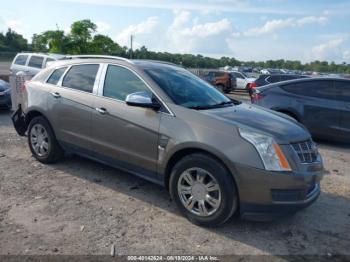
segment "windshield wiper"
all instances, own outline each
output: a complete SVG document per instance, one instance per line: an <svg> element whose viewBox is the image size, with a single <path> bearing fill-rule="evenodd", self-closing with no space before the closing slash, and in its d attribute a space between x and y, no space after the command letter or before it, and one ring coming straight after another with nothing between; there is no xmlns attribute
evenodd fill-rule
<svg viewBox="0 0 350 262"><path fill-rule="evenodd" d="M201 110L211 109L223 107L223 106L228 105L234 104L234 102L230 101L223 101L223 102L216 104L212 105L196 106L189 107L190 109Z"/></svg>

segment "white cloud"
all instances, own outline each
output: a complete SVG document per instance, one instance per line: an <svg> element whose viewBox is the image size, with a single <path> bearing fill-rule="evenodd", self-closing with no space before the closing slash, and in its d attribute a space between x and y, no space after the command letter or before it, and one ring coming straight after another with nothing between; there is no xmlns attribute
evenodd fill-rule
<svg viewBox="0 0 350 262"><path fill-rule="evenodd" d="M198 18L194 19L189 25L191 13L188 11L174 11L175 16L173 21L171 25L168 29L167 36L167 46L170 46L175 52L179 52L183 53L188 52L197 52L207 44L207 48L212 48L208 41L212 40L215 36L216 41L223 38L218 36L225 32L229 32L232 28L231 22L226 18L214 22L200 23Z"/></svg>
<svg viewBox="0 0 350 262"><path fill-rule="evenodd" d="M225 18L216 22L207 23L194 25L192 27L184 28L179 32L185 36L191 37L195 37L204 38L215 35L220 34L221 32L229 30L231 28L231 24L229 20Z"/></svg>
<svg viewBox="0 0 350 262"><path fill-rule="evenodd" d="M23 22L21 20L11 19L13 20L9 20L5 21L5 26L7 31L7 28L11 28L14 31L20 34L23 34L24 32L23 26Z"/></svg>
<svg viewBox="0 0 350 262"><path fill-rule="evenodd" d="M326 24L328 20L327 17L323 16L318 17L314 16L308 16L297 20L295 24L298 26L303 26L307 24Z"/></svg>
<svg viewBox="0 0 350 262"><path fill-rule="evenodd" d="M100 33L105 33L110 31L111 27L111 25L105 22L101 21L97 22L96 21L97 28L97 32Z"/></svg>
<svg viewBox="0 0 350 262"><path fill-rule="evenodd" d="M343 47L346 39L341 37L330 40L330 41L327 42L313 47L311 51L312 55L312 59L321 60L333 61L340 62L344 61L349 62L350 58L350 50L343 50Z"/></svg>
<svg viewBox="0 0 350 262"><path fill-rule="evenodd" d="M149 17L148 19L138 24L134 25L130 25L118 34L115 40L120 44L124 46L124 45L128 45L130 38L131 35L137 36L138 35L148 34L152 33L155 28L158 24L158 18L156 17ZM135 43L135 47L138 47L138 43L136 41Z"/></svg>
<svg viewBox="0 0 350 262"><path fill-rule="evenodd" d="M258 37L262 35L273 34L282 29L287 28L299 26L300 27L304 26L308 24L324 24L328 21L327 17L323 16L318 17L312 16L308 16L297 19L295 18L280 19L276 19L267 21L266 22L263 26L259 27L252 28L244 32L235 32L232 37L239 37L243 36L248 37Z"/></svg>
<svg viewBox="0 0 350 262"><path fill-rule="evenodd" d="M289 14L303 14L304 12L299 9L295 8L295 10L285 9L284 6L278 7L280 6L274 5L273 7L266 5L257 5L248 0L203 0L199 1L193 0L179 0L175 1L163 0L147 0L149 1L141 0L126 1L124 0L59 0L65 2L75 2L80 3L97 5L118 6L128 7L143 8L152 8L172 10L177 9L184 9L194 11L200 11L205 13L209 11L212 12L225 12L248 13L260 13Z"/></svg>
<svg viewBox="0 0 350 262"><path fill-rule="evenodd" d="M293 18L288 18L290 19L271 20L266 22L262 27L258 27L250 29L242 34L245 36L258 36L266 34L271 34L276 32L276 31L286 27L292 26L293 20Z"/></svg>
<svg viewBox="0 0 350 262"><path fill-rule="evenodd" d="M349 63L350 61L350 50L345 50L343 53L343 57L344 61Z"/></svg>

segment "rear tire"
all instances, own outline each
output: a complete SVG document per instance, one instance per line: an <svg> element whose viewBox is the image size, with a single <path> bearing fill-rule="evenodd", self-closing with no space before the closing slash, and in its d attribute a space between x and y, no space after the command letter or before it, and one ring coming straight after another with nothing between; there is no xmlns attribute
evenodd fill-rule
<svg viewBox="0 0 350 262"><path fill-rule="evenodd" d="M42 116L34 117L30 122L28 129L28 141L29 147L34 157L39 161L45 164L54 163L58 161L63 158L64 154L63 150L58 143L53 131L48 121Z"/></svg>
<svg viewBox="0 0 350 262"><path fill-rule="evenodd" d="M204 154L196 153L187 156L180 160L174 167L172 171L169 185L171 197L176 203L181 212L193 223L199 225L209 227L217 226L226 222L238 210L238 196L235 184L232 176L220 162L213 158Z"/></svg>

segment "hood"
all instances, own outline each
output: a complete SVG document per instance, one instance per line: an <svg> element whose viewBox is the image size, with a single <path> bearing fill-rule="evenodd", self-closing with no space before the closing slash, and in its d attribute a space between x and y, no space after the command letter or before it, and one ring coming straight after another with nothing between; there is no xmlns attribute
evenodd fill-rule
<svg viewBox="0 0 350 262"><path fill-rule="evenodd" d="M310 139L311 135L305 128L305 127L293 120L288 116L266 109L253 105L243 103L238 105L229 107L200 111L217 119L228 122L238 127L253 129L255 131L274 137L277 143L282 144L289 144L289 143L302 141Z"/></svg>

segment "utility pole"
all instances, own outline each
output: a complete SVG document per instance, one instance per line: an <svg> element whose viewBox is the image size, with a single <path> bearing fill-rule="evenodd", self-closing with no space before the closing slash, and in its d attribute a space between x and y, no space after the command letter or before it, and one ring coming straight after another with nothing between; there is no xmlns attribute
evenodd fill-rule
<svg viewBox="0 0 350 262"><path fill-rule="evenodd" d="M131 35L130 38L130 59L132 59L133 51L133 35Z"/></svg>

